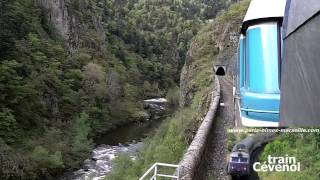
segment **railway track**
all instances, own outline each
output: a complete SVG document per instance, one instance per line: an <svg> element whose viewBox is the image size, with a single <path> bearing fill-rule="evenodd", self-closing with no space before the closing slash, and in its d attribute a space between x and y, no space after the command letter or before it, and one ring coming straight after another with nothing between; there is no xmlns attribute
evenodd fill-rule
<svg viewBox="0 0 320 180"><path fill-rule="evenodd" d="M237 157L241 158L239 154L248 153L249 158L250 157L248 166L250 167L249 175L236 176L238 175L245 174L248 172L244 169L236 169L240 167L238 166L238 162L233 161L229 161L228 168L229 173L233 173L234 175L233 177L229 176L229 179L238 180L258 180L260 179L257 172L254 171L252 167L253 167L253 163L258 162L260 156L263 152L265 145L270 142L274 140L276 134L272 133L269 134L254 134L256 135L249 136L237 143L230 154L230 157L232 153L233 158L239 156ZM247 166L247 164L242 162L242 166ZM233 166L236 170L233 170L229 168ZM234 174L237 170L238 171L242 173ZM241 144L241 151L239 148ZM253 150L252 151L249 149L253 148Z"/></svg>

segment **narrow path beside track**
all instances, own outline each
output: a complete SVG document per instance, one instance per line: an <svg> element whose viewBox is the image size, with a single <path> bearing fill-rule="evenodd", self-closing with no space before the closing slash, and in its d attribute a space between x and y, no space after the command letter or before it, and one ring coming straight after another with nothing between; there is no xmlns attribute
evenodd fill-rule
<svg viewBox="0 0 320 180"><path fill-rule="evenodd" d="M227 130L229 128L233 128L236 126L235 121L239 121L238 123L241 123L239 119L234 116L234 112L235 108L233 101L233 86L232 77L228 76L220 77L219 78L221 89L221 95L220 102L225 104L219 108L218 112L218 116L215 120L207 143L205 151L203 155L201 163L197 172L194 178L196 180L247 180L257 180L260 178L256 172L251 173L248 177L233 178L227 175L226 169L227 165L227 157L229 153L227 145L227 137L228 139ZM251 161L256 162L263 151L263 147L260 148L256 149L252 155L253 159ZM241 127L241 124L238 124L237 128Z"/></svg>
<svg viewBox="0 0 320 180"><path fill-rule="evenodd" d="M234 121L233 114L234 110L232 89L233 85L232 84L232 78L229 76L225 76L223 77L219 77L220 84L221 88L221 96L220 103L224 103L224 106L219 108L219 114L213 125L207 144L204 154L202 158L202 162L199 167L199 169L195 175L194 180L211 180L213 179L220 180L228 179L226 172L226 158L228 153L227 144L227 129L234 127Z"/></svg>

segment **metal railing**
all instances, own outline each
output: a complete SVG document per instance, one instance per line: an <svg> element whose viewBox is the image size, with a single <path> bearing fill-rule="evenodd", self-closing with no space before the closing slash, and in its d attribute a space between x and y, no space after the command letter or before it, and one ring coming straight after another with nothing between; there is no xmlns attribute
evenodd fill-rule
<svg viewBox="0 0 320 180"><path fill-rule="evenodd" d="M276 114L280 114L280 112L278 111L274 111L262 110L258 110L245 108L241 108L241 111L250 112L259 113L263 113Z"/></svg>
<svg viewBox="0 0 320 180"><path fill-rule="evenodd" d="M144 180L148 175L152 175L152 178L151 176L150 180L157 180L157 177L162 177L174 179L179 180L179 165L170 164L164 163L156 163L153 165L146 171L144 175L139 178L139 180ZM171 173L171 175L163 174L159 173L159 168L158 168L159 166L166 167L174 168L177 169L177 173L176 175L172 175ZM153 176L152 174L153 172Z"/></svg>

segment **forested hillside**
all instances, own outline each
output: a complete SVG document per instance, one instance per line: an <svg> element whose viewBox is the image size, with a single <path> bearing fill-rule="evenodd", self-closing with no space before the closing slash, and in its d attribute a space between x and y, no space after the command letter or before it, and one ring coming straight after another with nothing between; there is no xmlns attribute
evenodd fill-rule
<svg viewBox="0 0 320 180"><path fill-rule="evenodd" d="M191 38L196 34L204 22L214 17L218 10L228 7L233 1L213 0L75 0L1 0L0 5L0 149L0 179L49 179L65 170L78 166L88 154L93 144L91 138L110 129L132 121L143 120L144 116L142 100L148 98L166 96L170 89L176 89L179 84L180 71L184 63Z"/></svg>
<svg viewBox="0 0 320 180"><path fill-rule="evenodd" d="M114 170L104 179L113 180L123 179L126 180L137 179L143 174L156 162L160 162L178 164L181 160L188 147L193 139L209 108L211 100L211 94L215 87L215 77L212 71L212 65L222 59L229 59L234 53L237 42L234 37L234 32L238 31L239 25L249 4L250 0L245 0L234 4L225 11L219 13L215 19L204 24L191 42L187 54L185 63L182 69L180 81L180 92L181 96L179 100L181 108L174 113L169 119L168 117L153 137L150 137L145 140L146 144L143 149L139 152L139 156L133 161L129 156L125 155L119 157L114 160ZM157 170L165 174L173 173L168 169L160 168ZM198 172L207 173L203 169L199 169ZM205 179L201 177L196 177L193 179ZM214 175L207 178L214 179ZM214 163L222 163L221 162L210 162Z"/></svg>

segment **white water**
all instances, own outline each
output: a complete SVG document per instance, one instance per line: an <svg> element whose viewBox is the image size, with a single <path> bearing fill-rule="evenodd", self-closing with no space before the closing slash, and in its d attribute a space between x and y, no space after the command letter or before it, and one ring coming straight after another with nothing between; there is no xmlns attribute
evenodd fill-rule
<svg viewBox="0 0 320 180"><path fill-rule="evenodd" d="M101 139L104 140L96 143L100 144L93 150L90 158L85 160L82 164L81 169L73 172L69 172L63 175L62 180L103 180L107 174L111 172L112 168L112 160L116 157L123 153L128 154L133 160L137 155L137 150L144 144L141 142L139 142L158 126L160 121L152 120L154 121L149 121L141 125L137 124L133 124L130 126L120 127L115 131L108 134ZM149 99L144 101L149 105L152 110L158 112L154 112L153 119L159 119L163 114L166 109L165 105L168 101L162 97L157 99ZM114 146L115 144L119 143L134 142L125 145L121 144ZM113 144L111 145L104 145L106 144ZM138 143L135 142L138 141Z"/></svg>
<svg viewBox="0 0 320 180"><path fill-rule="evenodd" d="M151 102L158 103L156 102L161 103L167 103L168 102L167 99L163 98L155 98L157 99L152 99L144 100L144 102Z"/></svg>
<svg viewBox="0 0 320 180"><path fill-rule="evenodd" d="M93 150L91 158L84 161L82 168L62 178L64 180L103 180L108 173L112 170L112 161L113 159L121 154L125 153L128 154L133 160L136 156L136 152L142 145L141 141L140 143L125 145L119 144L118 146L100 145Z"/></svg>

